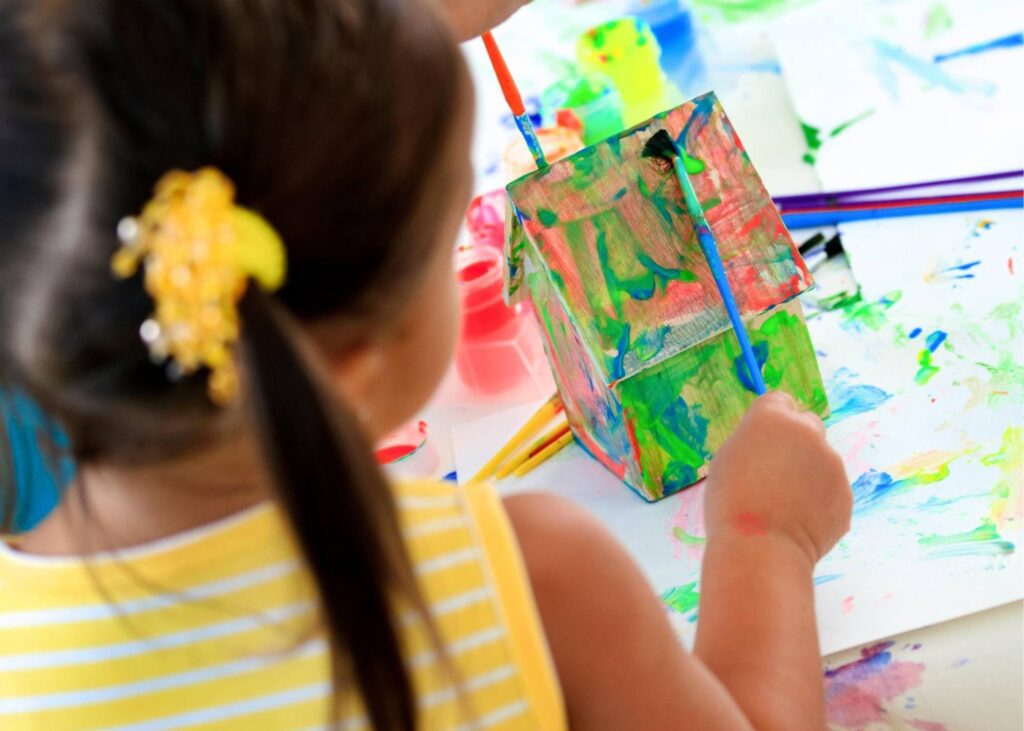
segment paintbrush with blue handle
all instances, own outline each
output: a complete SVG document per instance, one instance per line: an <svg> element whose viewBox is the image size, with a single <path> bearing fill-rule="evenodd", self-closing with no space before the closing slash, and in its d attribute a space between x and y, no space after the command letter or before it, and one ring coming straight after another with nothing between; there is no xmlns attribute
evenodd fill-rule
<svg viewBox="0 0 1024 731"><path fill-rule="evenodd" d="M766 387L746 330L741 318L731 287L726 276L713 234L683 164L683 152L667 130L662 129L649 139L642 152L643 157L659 158L672 163L681 187L687 211L693 223L698 240L716 284L735 333L755 391L759 395L766 393Z"/></svg>

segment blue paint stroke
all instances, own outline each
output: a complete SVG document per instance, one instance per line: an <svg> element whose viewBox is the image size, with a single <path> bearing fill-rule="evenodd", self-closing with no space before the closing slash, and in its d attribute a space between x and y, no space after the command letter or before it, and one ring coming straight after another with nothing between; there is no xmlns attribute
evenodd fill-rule
<svg viewBox="0 0 1024 731"><path fill-rule="evenodd" d="M539 169L544 168L548 166L542 147L536 133L532 122L528 114L524 114L515 117L515 123L522 135L527 146Z"/></svg>
<svg viewBox="0 0 1024 731"><path fill-rule="evenodd" d="M642 364L650 361L660 354L664 348L667 336L671 331L671 327L666 325L653 329L647 330L634 342L633 347L637 358Z"/></svg>
<svg viewBox="0 0 1024 731"><path fill-rule="evenodd" d="M740 382L747 391L758 394L757 385L751 377L747 358L742 354L734 359L734 369ZM759 374L763 373L763 368L768 359L769 350L769 346L766 341L751 345L758 368Z"/></svg>
<svg viewBox="0 0 1024 731"><path fill-rule="evenodd" d="M617 353L611 364L611 377L613 381L619 380L625 377L624 359L629 349L631 327L628 322L622 325L622 330L617 349Z"/></svg>
<svg viewBox="0 0 1024 731"><path fill-rule="evenodd" d="M914 339L919 336L922 332L922 328L916 326L908 335L909 339Z"/></svg>
<svg viewBox="0 0 1024 731"><path fill-rule="evenodd" d="M975 261L946 268L942 272L965 272L965 273L954 275L953 279L964 279L975 278L975 273L969 271L982 263L980 259Z"/></svg>
<svg viewBox="0 0 1024 731"><path fill-rule="evenodd" d="M899 482L894 480L888 472L879 472L871 468L855 480L852 486L854 498L854 512L863 511L876 505L898 488Z"/></svg>
<svg viewBox="0 0 1024 731"><path fill-rule="evenodd" d="M941 344L946 340L948 336L946 332L939 330L937 330L928 335L926 339L926 346L933 354Z"/></svg>
<svg viewBox="0 0 1024 731"><path fill-rule="evenodd" d="M933 59L934 63L941 63L945 61L965 56L981 54L990 51L1005 48L1010 48L1024 45L1024 32L1020 33L1016 33L973 45L947 53L935 55Z"/></svg>
<svg viewBox="0 0 1024 731"><path fill-rule="evenodd" d="M709 122L711 114L714 108L715 97L711 94L706 94L698 99L691 115L683 127L676 140L677 145L685 149L686 145L686 140L690 137L691 126L695 125L694 136L698 135Z"/></svg>
<svg viewBox="0 0 1024 731"><path fill-rule="evenodd" d="M749 72L762 73L766 73L778 75L782 75L782 68L778 61L774 60L764 60L762 61L740 64L716 65L716 72L725 73L745 73Z"/></svg>
<svg viewBox="0 0 1024 731"><path fill-rule="evenodd" d="M840 368L829 382L829 402L832 406L831 414L826 420L826 425L831 426L849 417L874 410L891 398L891 394L876 386L851 382L856 374L846 368Z"/></svg>
<svg viewBox="0 0 1024 731"><path fill-rule="evenodd" d="M933 85L958 93L966 92L970 85L990 95L994 90L993 84L973 84L969 85L955 79L931 61L913 56L903 49L880 39L873 39L873 45L881 62L878 65L880 81L894 99L899 97L896 77L889 62L900 65L919 78Z"/></svg>
<svg viewBox="0 0 1024 731"><path fill-rule="evenodd" d="M825 574L823 575L815 576L812 583L816 586L824 584L842 578L843 574Z"/></svg>

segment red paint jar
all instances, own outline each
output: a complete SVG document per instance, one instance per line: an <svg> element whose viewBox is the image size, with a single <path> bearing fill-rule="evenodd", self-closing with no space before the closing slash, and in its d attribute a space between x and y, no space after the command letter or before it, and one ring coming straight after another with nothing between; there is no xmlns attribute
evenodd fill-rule
<svg viewBox="0 0 1024 731"><path fill-rule="evenodd" d="M456 355L456 367L463 383L475 392L492 395L510 391L543 370L546 364L538 328L530 315L519 307L507 305L504 300L504 257L498 250L488 247L474 247L456 253L456 268L462 304L462 322L459 346Z"/></svg>

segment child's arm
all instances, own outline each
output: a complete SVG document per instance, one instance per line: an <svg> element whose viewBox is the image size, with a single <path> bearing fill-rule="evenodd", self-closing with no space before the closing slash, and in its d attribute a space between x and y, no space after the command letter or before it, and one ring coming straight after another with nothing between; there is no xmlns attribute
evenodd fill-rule
<svg viewBox="0 0 1024 731"><path fill-rule="evenodd" d="M792 399L777 392L759 400L729 442L718 453L707 485L706 510L708 541L702 571L700 613L695 653L730 691L757 729L822 730L825 722L821 661L816 629L812 575L814 566L849 528L852 498L842 461L826 444L824 428L818 417L797 413Z"/></svg>
<svg viewBox="0 0 1024 731"><path fill-rule="evenodd" d="M444 7L448 10L453 27L459 40L468 40L475 37L496 26L505 20L530 0L441 0Z"/></svg>
<svg viewBox="0 0 1024 731"><path fill-rule="evenodd" d="M751 731L752 727L722 684L693 656L684 651L669 622L666 611L635 563L603 525L574 503L548 495L523 494L506 498L505 505L519 542L562 689L572 731L668 731L681 728L692 730Z"/></svg>
<svg viewBox="0 0 1024 731"><path fill-rule="evenodd" d="M775 394L760 399L716 459L707 493L708 548L703 572L696 655L686 654L672 630L664 608L633 561L599 523L573 504L549 496L519 495L505 501L525 559L568 708L572 731L619 731L675 729L820 729L824 727L821 668L817 647L811 567L848 526L851 491L837 456L825 443L820 420L798 412L790 398Z"/></svg>

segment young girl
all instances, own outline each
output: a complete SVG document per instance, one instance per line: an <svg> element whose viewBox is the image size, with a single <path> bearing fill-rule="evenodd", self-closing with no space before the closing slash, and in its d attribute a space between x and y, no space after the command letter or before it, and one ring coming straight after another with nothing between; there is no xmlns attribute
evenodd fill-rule
<svg viewBox="0 0 1024 731"><path fill-rule="evenodd" d="M716 459L706 496L707 543L696 652L683 652L656 597L624 551L594 520L563 500L534 494L500 502L491 488L427 483L388 485L368 446L421 408L446 369L458 327L450 250L469 194L472 90L447 23L423 0L3 0L0 11L0 238L12 253L2 305L2 362L65 428L80 469L64 501L37 529L0 549L0 727L7 729L312 729L334 724L343 729L821 729L824 717L811 578L814 564L848 527L851 497L839 458L826 444L821 423L778 393L760 399Z"/></svg>

